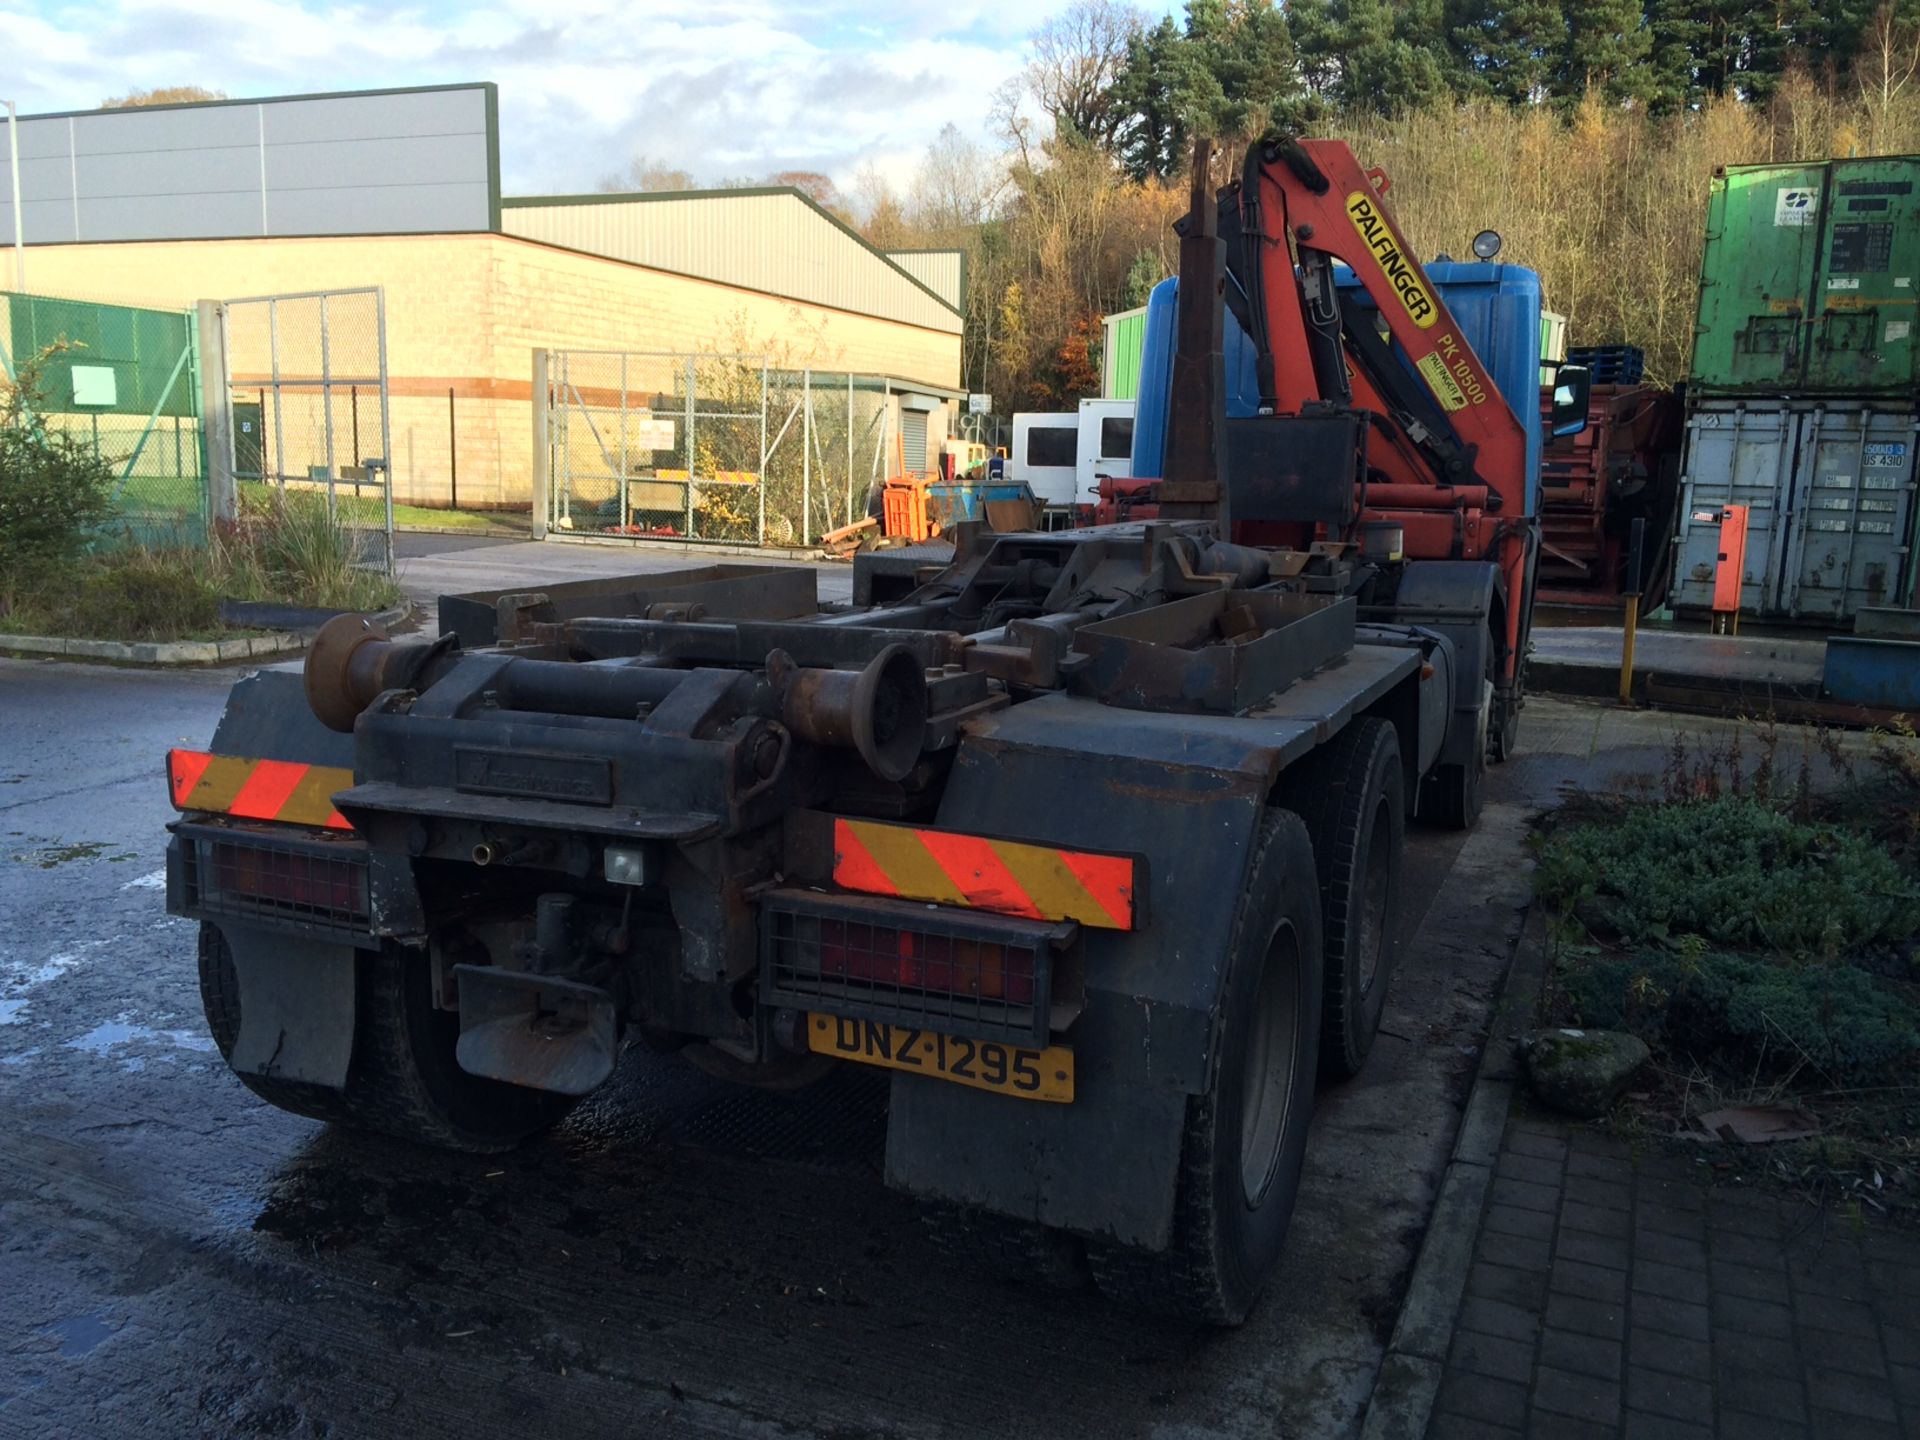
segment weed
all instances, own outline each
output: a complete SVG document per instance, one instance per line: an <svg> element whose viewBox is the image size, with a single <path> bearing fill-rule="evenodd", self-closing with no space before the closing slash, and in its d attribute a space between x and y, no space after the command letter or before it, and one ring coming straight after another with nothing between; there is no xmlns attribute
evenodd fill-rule
<svg viewBox="0 0 1920 1440"><path fill-rule="evenodd" d="M383 609L397 601L400 591L390 577L359 565L354 535L328 515L323 495L268 492L246 501L240 521L199 546L130 547L89 557L45 576L3 622L12 629L139 641L205 636L221 631L220 604L223 599L269 601L304 607L364 611Z"/></svg>

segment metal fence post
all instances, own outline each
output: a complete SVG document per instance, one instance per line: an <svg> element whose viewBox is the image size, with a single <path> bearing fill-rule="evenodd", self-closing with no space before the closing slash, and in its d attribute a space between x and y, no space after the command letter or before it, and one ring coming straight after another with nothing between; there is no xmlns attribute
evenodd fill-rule
<svg viewBox="0 0 1920 1440"><path fill-rule="evenodd" d="M325 459L327 482L327 504L329 519L334 519L336 512L335 456L331 382L329 310L327 295L322 294L319 299L323 416L323 431L325 439Z"/></svg>
<svg viewBox="0 0 1920 1440"><path fill-rule="evenodd" d="M208 514L214 523L232 523L237 517L237 492L232 411L226 331L226 307L217 301L203 300L197 303L198 335L201 348L201 403L207 490Z"/></svg>
<svg viewBox="0 0 1920 1440"><path fill-rule="evenodd" d="M533 351L532 401L531 539L544 540L547 529L549 494L549 351L536 347Z"/></svg>
<svg viewBox="0 0 1920 1440"><path fill-rule="evenodd" d="M623 532L630 522L630 467L628 447L628 355L624 350L620 356L620 398L619 485L620 507L617 524Z"/></svg>
<svg viewBox="0 0 1920 1440"><path fill-rule="evenodd" d="M811 466L813 435L813 417L811 387L811 368L802 371L803 392L802 407L803 432L802 439L803 467L803 497L801 535L801 543L804 547L810 542L811 534L810 496L811 492Z"/></svg>
<svg viewBox="0 0 1920 1440"><path fill-rule="evenodd" d="M763 358L760 375L758 490L759 494L757 544L765 545L766 492L768 455L767 443L768 370L766 362Z"/></svg>
<svg viewBox="0 0 1920 1440"><path fill-rule="evenodd" d="M273 397L273 405L276 482L284 493L285 484L284 435L277 319L277 300L269 300L270 362Z"/></svg>
<svg viewBox="0 0 1920 1440"><path fill-rule="evenodd" d="M843 524L852 524L852 498L854 467L853 415L854 411L854 376L850 370L847 377L846 448L847 470L846 511Z"/></svg>
<svg viewBox="0 0 1920 1440"><path fill-rule="evenodd" d="M690 356L685 363L685 436L687 467L685 537L693 539L694 517L694 490L696 473L695 426L696 407L695 392L697 371L694 360Z"/></svg>
<svg viewBox="0 0 1920 1440"><path fill-rule="evenodd" d="M383 485L386 559L386 573L394 574L394 540L392 438L389 397L389 378L384 301L384 287L375 287L374 292L377 336L382 438L382 458L385 463Z"/></svg>

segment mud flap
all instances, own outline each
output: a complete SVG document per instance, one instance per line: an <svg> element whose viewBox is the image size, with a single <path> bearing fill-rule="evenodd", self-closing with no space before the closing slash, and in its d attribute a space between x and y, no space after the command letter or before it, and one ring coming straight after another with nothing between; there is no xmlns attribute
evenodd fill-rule
<svg viewBox="0 0 1920 1440"><path fill-rule="evenodd" d="M356 951L348 946L225 923L221 925L233 958L240 999L240 1027L228 1059L232 1070L245 1073L339 1088L345 1087L352 1057L356 1007Z"/></svg>
<svg viewBox="0 0 1920 1440"><path fill-rule="evenodd" d="M885 1181L893 1188L1157 1250L1169 1243L1188 1096L1175 1089L1119 1082L1112 1074L1086 1077L1072 1105L1048 1105L979 1091L925 1077L896 1074L891 1085Z"/></svg>

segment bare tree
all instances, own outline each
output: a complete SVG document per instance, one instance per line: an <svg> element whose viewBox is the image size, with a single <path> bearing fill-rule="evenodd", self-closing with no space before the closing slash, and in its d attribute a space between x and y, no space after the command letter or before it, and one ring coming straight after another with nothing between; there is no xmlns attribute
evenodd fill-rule
<svg viewBox="0 0 1920 1440"><path fill-rule="evenodd" d="M902 204L887 179L872 162L868 160L857 173L852 186L852 205L860 220L859 228L870 243L881 249L900 248L914 243L917 238L909 224Z"/></svg>
<svg viewBox="0 0 1920 1440"><path fill-rule="evenodd" d="M1004 166L961 134L956 126L948 122L930 145L909 193L907 211L913 225L924 232L951 232L977 226L992 217L1007 182Z"/></svg>
<svg viewBox="0 0 1920 1440"><path fill-rule="evenodd" d="M1856 77L1873 131L1872 148L1879 149L1893 112L1920 72L1920 26L1899 17L1893 4L1883 4L1866 27L1856 61Z"/></svg>
<svg viewBox="0 0 1920 1440"><path fill-rule="evenodd" d="M100 109L134 108L138 107L224 100L228 98L226 92L193 85L183 85L143 89L135 89L122 96L106 99L101 102Z"/></svg>
<svg viewBox="0 0 1920 1440"><path fill-rule="evenodd" d="M1127 58L1129 41L1144 30L1149 18L1146 12L1120 0L1078 0L1030 34L1031 57L1021 75L1020 87L1052 120L1057 132L1069 132L1104 149L1110 149L1125 115L1111 101L1111 88Z"/></svg>
<svg viewBox="0 0 1920 1440"><path fill-rule="evenodd" d="M696 190L700 187L690 172L668 166L643 154L634 156L624 171L609 173L597 181L595 189L603 193L645 193Z"/></svg>

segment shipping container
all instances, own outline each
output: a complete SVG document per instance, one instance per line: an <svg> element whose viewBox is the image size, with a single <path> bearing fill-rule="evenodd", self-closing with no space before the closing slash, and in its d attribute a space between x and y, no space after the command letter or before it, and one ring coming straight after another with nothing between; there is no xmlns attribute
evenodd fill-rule
<svg viewBox="0 0 1920 1440"><path fill-rule="evenodd" d="M1696 394L1913 396L1917 373L1913 328L1916 279L1920 279L1920 157L1908 156L1802 164L1725 167L1712 179L1690 381Z"/></svg>
<svg viewBox="0 0 1920 1440"><path fill-rule="evenodd" d="M1750 514L1740 610L1746 617L1846 626L1861 608L1907 604L1912 596L1911 553L1915 484L1915 452L1920 426L1912 407L1865 401L1721 400L1696 402L1687 422L1686 457L1679 514L1673 600L1677 609L1697 613L1711 608L1719 545L1718 511L1725 505L1744 505Z"/></svg>
<svg viewBox="0 0 1920 1440"><path fill-rule="evenodd" d="M1142 348L1146 330L1147 306L1140 307L1104 316L1103 379L1102 398L1132 400L1138 397Z"/></svg>

